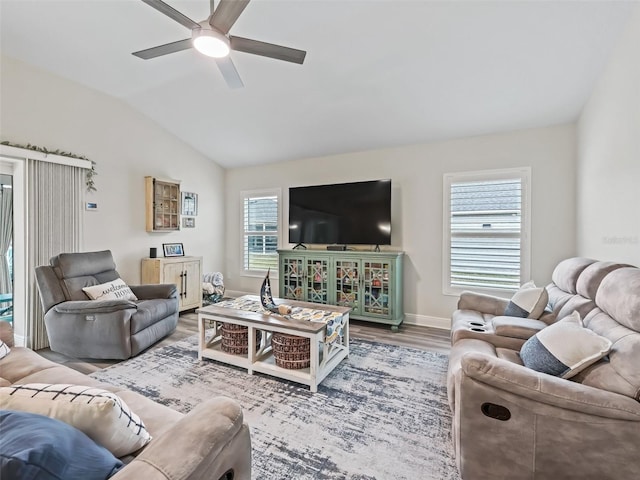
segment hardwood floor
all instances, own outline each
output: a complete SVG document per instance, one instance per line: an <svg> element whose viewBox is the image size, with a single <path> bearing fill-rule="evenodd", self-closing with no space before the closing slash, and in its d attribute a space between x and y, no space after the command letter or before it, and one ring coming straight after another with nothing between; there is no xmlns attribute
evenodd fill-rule
<svg viewBox="0 0 640 480"><path fill-rule="evenodd" d="M360 339L419 349L429 351L436 351L441 353L448 354L450 349L449 331L430 327L402 324L396 333L391 332L389 326L362 321L352 320L350 324L350 332L351 338ZM54 352L47 348L36 352L46 358L69 367L86 374L102 369L120 362L122 360L111 360L77 359ZM190 336L198 332L197 319L197 313L184 313L180 317L176 331L164 339L152 346L149 350L160 348Z"/></svg>

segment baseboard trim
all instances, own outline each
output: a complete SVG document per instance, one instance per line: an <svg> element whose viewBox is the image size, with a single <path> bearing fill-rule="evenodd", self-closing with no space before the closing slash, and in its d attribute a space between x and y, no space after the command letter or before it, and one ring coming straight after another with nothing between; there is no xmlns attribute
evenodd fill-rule
<svg viewBox="0 0 640 480"><path fill-rule="evenodd" d="M26 338L23 336L14 334L14 344L17 346L24 347L28 346L26 344Z"/></svg>
<svg viewBox="0 0 640 480"><path fill-rule="evenodd" d="M412 325L424 326L441 329L447 330L451 330L451 323L450 319L446 318L424 315L405 313L404 323Z"/></svg>

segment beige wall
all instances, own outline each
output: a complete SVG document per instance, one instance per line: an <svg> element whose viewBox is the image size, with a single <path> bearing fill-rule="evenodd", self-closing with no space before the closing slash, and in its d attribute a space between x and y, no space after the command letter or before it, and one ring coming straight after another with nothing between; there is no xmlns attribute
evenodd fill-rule
<svg viewBox="0 0 640 480"><path fill-rule="evenodd" d="M428 321L439 318L448 318L455 306L456 298L442 294L443 173L525 166L532 166L532 278L542 284L548 282L553 268L558 261L575 253L575 132L571 125L470 138L444 142L300 160L252 168L226 170L226 285L228 289L258 293L261 279L241 276L241 214L240 191L279 187L282 191L284 207L282 225L286 225L288 186L294 186L392 178L392 249L405 250L404 304L409 321ZM283 228L282 245L288 247L287 233Z"/></svg>
<svg viewBox="0 0 640 480"><path fill-rule="evenodd" d="M577 232L579 254L592 258L626 262L640 266L640 6L638 6L621 36L579 120L577 129L578 145L578 177Z"/></svg>
<svg viewBox="0 0 640 480"><path fill-rule="evenodd" d="M140 259L148 255L149 247L158 247L161 253L162 242L182 242L187 255L204 256L204 271L214 271L223 269L224 171L217 164L192 149L152 121L116 99L6 57L2 57L0 85L0 139L22 144L29 143L55 150L59 149L86 156L97 163L96 193L86 194L86 201L98 202L98 211L84 213L84 250L112 249L119 272L127 282L134 284L140 281ZM144 175L182 180L182 190L199 193L199 209L195 228L164 234L146 233L144 210Z"/></svg>

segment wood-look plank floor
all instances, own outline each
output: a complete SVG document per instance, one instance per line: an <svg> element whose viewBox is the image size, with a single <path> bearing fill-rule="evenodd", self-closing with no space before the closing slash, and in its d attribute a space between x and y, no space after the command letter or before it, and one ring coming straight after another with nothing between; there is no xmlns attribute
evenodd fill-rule
<svg viewBox="0 0 640 480"><path fill-rule="evenodd" d="M450 348L449 331L430 327L402 324L397 332L392 332L387 325L351 320L350 325L350 332L351 338L360 339L419 349L427 351L436 351L448 355ZM88 374L118 363L123 360L110 360L78 359L54 352L47 348L38 351L39 354L46 358L74 369L83 373ZM176 330L170 335L152 346L149 350L160 348L188 337L198 332L197 314L184 312L180 317Z"/></svg>

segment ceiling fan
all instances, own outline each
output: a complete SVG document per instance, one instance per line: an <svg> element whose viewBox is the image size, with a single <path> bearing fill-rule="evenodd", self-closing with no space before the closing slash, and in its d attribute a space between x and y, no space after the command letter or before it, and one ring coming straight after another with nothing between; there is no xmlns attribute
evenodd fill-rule
<svg viewBox="0 0 640 480"><path fill-rule="evenodd" d="M299 64L303 63L306 55L305 51L236 36L229 35L229 31L245 8L250 0L221 0L215 9L214 0L210 0L210 16L205 21L195 22L161 0L141 0L145 3L191 30L191 38L186 39L135 52L132 54L146 60L160 56L181 51L193 47L201 53L214 58L226 82L230 88L240 88L244 86L237 70L229 55L232 50L263 56Z"/></svg>

